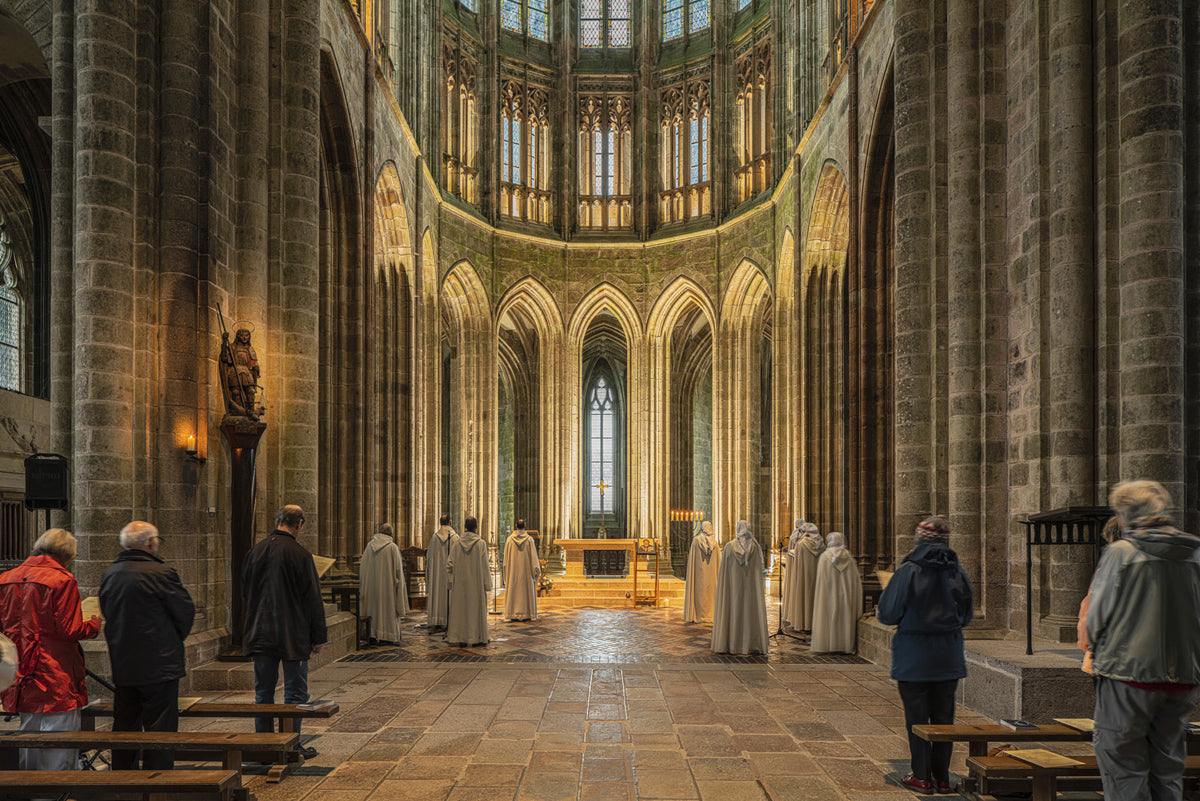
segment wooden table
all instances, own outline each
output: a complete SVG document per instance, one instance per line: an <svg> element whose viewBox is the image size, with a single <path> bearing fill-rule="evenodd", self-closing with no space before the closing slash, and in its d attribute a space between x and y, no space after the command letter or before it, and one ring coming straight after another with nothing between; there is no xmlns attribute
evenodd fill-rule
<svg viewBox="0 0 1200 801"><path fill-rule="evenodd" d="M0 795L15 798L56 797L66 794L75 799L86 799L98 796L133 795L144 798L166 794L203 794L226 801L246 793L241 787L239 773L232 771L196 770L146 771L73 771L0 771Z"/></svg>
<svg viewBox="0 0 1200 801"><path fill-rule="evenodd" d="M225 769L240 771L244 760L284 763L299 744L299 734L292 732L268 733L194 732L99 732L83 731L21 732L0 735L0 769L17 769L20 748L62 748L86 750L176 750L178 758L199 761L217 757Z"/></svg>
<svg viewBox="0 0 1200 801"><path fill-rule="evenodd" d="M949 724L943 725L924 724L913 726L913 733L930 743L947 742L968 742L970 756L987 756L989 743L1001 741L1016 743L1062 742L1091 742L1091 734L1060 724L1051 724L1039 726L1035 729L1016 731L1000 724L983 724L977 725Z"/></svg>

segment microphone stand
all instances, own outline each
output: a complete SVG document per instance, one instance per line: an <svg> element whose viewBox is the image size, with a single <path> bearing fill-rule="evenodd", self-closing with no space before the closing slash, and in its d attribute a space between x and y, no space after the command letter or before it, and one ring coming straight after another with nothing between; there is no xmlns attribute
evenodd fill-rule
<svg viewBox="0 0 1200 801"><path fill-rule="evenodd" d="M772 639L779 636L784 636L799 641L804 641L802 636L790 633L784 630L782 612L783 578L784 570L786 569L785 558L787 551L787 545L785 544L780 547L780 559L779 563L780 569L780 575L778 593L778 611L777 630L768 637Z"/></svg>

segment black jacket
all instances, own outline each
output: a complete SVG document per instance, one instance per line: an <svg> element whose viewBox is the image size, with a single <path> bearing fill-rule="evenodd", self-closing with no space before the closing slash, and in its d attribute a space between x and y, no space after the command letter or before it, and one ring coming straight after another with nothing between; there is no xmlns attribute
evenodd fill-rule
<svg viewBox="0 0 1200 801"><path fill-rule="evenodd" d="M247 655L266 655L289 661L308 660L314 645L326 643L327 637L324 607L321 597L319 579L312 556L290 533L278 529L255 545L248 555L243 570L243 591L246 609L242 651Z"/></svg>
<svg viewBox="0 0 1200 801"><path fill-rule="evenodd" d="M140 549L123 550L102 575L99 596L114 683L121 686L152 685L185 677L184 640L192 628L195 612L193 600L174 569L155 556Z"/></svg>

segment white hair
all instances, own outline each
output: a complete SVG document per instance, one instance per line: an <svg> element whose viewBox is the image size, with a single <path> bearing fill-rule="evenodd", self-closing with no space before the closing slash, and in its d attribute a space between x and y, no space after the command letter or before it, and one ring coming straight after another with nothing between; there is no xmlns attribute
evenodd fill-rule
<svg viewBox="0 0 1200 801"><path fill-rule="evenodd" d="M158 529L153 525L144 521L132 521L121 530L119 536L120 545L124 549L135 549L146 550L151 538L158 535Z"/></svg>
<svg viewBox="0 0 1200 801"><path fill-rule="evenodd" d="M1173 503L1171 496L1160 483L1150 480L1137 480L1120 483L1111 490L1108 503L1131 530L1171 522L1166 513Z"/></svg>

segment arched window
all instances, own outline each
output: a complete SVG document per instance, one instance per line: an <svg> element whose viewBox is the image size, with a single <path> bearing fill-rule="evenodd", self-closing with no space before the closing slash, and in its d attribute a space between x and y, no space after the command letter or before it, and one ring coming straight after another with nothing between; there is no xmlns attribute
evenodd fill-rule
<svg viewBox="0 0 1200 801"><path fill-rule="evenodd" d="M664 0L662 41L667 42L697 33L708 28L711 22L711 0Z"/></svg>
<svg viewBox="0 0 1200 801"><path fill-rule="evenodd" d="M14 391L21 391L22 304L17 289L13 264L14 258L10 234L5 230L5 218L0 214L0 387Z"/></svg>
<svg viewBox="0 0 1200 801"><path fill-rule="evenodd" d="M615 396L604 376L599 376L596 381L590 394L590 428L589 511L593 514L613 514L613 492L615 433Z"/></svg>
<svg viewBox="0 0 1200 801"><path fill-rule="evenodd" d="M501 25L504 30L520 35L526 35L542 41L548 41L548 0L501 0Z"/></svg>
<svg viewBox="0 0 1200 801"><path fill-rule="evenodd" d="M710 214L709 145L709 79L707 74L685 80L682 76L661 91L660 148L663 189L660 194L661 221L666 222L691 219Z"/></svg>
<svg viewBox="0 0 1200 801"><path fill-rule="evenodd" d="M629 48L631 44L631 0L580 0L579 13L580 25L579 38L580 46L586 48Z"/></svg>
<svg viewBox="0 0 1200 801"><path fill-rule="evenodd" d="M583 227L606 229L632 226L632 92L581 94L579 105L579 224Z"/></svg>

